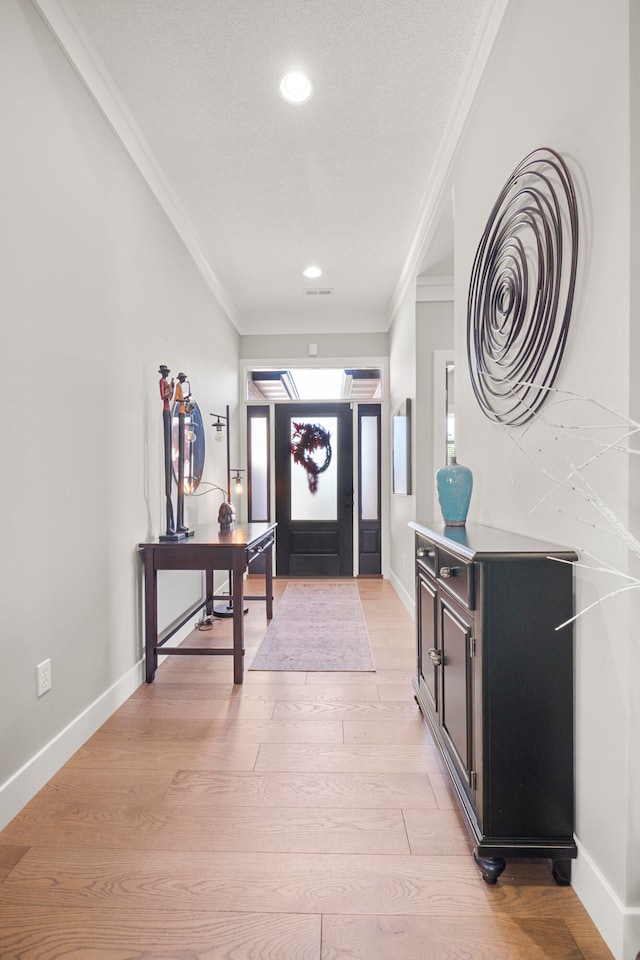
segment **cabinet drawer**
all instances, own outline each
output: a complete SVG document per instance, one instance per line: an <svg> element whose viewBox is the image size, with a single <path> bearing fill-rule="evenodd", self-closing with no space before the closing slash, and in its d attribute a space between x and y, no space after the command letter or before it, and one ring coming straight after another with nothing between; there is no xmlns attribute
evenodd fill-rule
<svg viewBox="0 0 640 960"><path fill-rule="evenodd" d="M436 571L436 548L434 542L420 535L416 535L416 561L419 566L430 573L434 576Z"/></svg>
<svg viewBox="0 0 640 960"><path fill-rule="evenodd" d="M436 576L438 583L442 585L470 610L475 609L474 582L474 566L473 562L466 561L438 546L437 553L437 567Z"/></svg>

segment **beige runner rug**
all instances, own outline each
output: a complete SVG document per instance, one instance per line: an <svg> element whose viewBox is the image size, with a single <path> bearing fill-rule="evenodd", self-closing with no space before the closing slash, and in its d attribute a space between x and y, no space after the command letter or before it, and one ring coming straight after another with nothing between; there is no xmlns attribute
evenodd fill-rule
<svg viewBox="0 0 640 960"><path fill-rule="evenodd" d="M351 581L340 582L328 581L293 581L288 584L271 623L249 669L254 670L317 671L375 671L364 616L356 584Z"/></svg>

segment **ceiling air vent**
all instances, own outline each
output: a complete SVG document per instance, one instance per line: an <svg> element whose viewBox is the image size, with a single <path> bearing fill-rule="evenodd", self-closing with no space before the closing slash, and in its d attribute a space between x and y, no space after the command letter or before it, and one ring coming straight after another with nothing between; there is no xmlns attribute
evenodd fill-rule
<svg viewBox="0 0 640 960"><path fill-rule="evenodd" d="M323 296L330 295L334 292L332 288L305 288L303 292L304 292L305 296Z"/></svg>

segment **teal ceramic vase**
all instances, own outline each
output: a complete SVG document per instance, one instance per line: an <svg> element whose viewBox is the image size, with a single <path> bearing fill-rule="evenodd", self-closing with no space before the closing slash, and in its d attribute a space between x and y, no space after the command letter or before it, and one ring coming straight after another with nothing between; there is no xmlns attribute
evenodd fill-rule
<svg viewBox="0 0 640 960"><path fill-rule="evenodd" d="M439 469L436 474L436 481L438 497L445 525L452 526L464 526L466 521L473 487L473 476L471 471L468 467L457 463L456 458L452 457L450 464Z"/></svg>

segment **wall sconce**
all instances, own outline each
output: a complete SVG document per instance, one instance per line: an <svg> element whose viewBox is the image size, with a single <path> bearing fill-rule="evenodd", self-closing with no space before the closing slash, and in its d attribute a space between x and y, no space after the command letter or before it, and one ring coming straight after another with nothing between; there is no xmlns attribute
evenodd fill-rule
<svg viewBox="0 0 640 960"><path fill-rule="evenodd" d="M230 468L230 437L229 433L230 415L228 404L224 415L211 413L210 415L216 418L212 425L215 432L214 436L216 441L221 442L225 437L225 427L226 429L226 474L227 484L226 497L220 505L218 516L218 521L221 531L227 532L234 528L235 520L235 509L231 501L231 484L233 478L236 493L241 493L243 489L241 470L234 468L234 477L231 477L232 468ZM231 595L231 573L229 573L229 592ZM231 603L229 608L232 612Z"/></svg>
<svg viewBox="0 0 640 960"><path fill-rule="evenodd" d="M225 414L209 414L216 419L212 424L215 432L214 436L216 441L221 442L225 439L225 427L226 429L226 461L227 483L226 499L221 503L218 514L219 531L227 533L233 529L235 522L235 509L231 501L231 483L233 478L236 494L241 494L244 488L243 479L241 475L244 471L240 468L230 468L230 410L228 404L225 409ZM231 617L233 613L232 586L232 572L229 571L229 583L227 603L213 608L213 615L219 617ZM248 613L248 607L243 612ZM232 479L232 469L234 474Z"/></svg>
<svg viewBox="0 0 640 960"><path fill-rule="evenodd" d="M217 418L212 425L214 429L214 438L216 442L222 442L225 438L225 427L226 429L226 460L227 502L231 503L231 484L230 457L230 438L229 434L230 414L229 407L227 404L225 415L210 413L210 416ZM225 523L228 522L225 518Z"/></svg>
<svg viewBox="0 0 640 960"><path fill-rule="evenodd" d="M228 417L222 418L222 420L220 415L210 414L217 417L216 421L212 425L215 431L214 438L216 442L222 442L224 438L224 430L228 422ZM227 422L227 423L223 422L223 418Z"/></svg>
<svg viewBox="0 0 640 960"><path fill-rule="evenodd" d="M244 478L240 475L245 472L243 468L231 468L232 471L234 471L234 476L232 477L232 481L235 485L235 493L241 496L244 491Z"/></svg>

